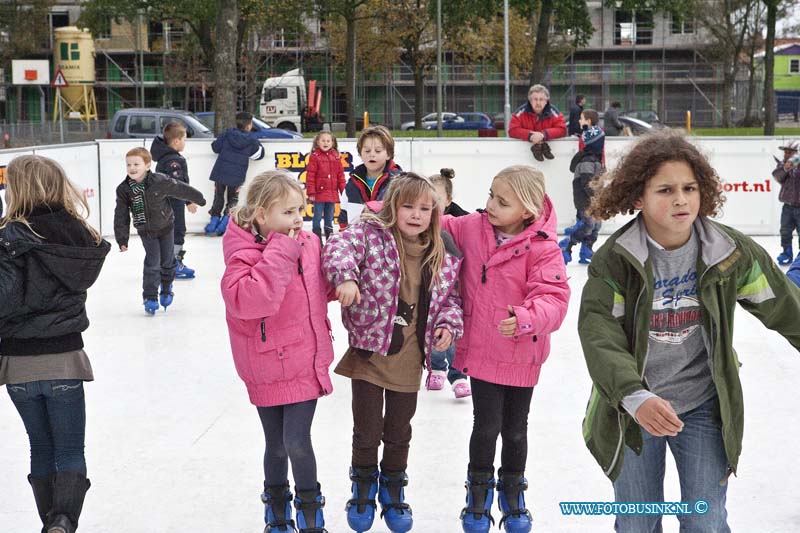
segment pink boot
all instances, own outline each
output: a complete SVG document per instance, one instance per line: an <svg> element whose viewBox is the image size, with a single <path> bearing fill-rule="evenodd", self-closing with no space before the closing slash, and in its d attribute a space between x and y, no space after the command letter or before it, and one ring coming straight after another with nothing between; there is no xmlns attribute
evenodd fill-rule
<svg viewBox="0 0 800 533"><path fill-rule="evenodd" d="M438 370L431 370L426 380L426 388L431 391L442 390L446 379L446 372Z"/></svg>
<svg viewBox="0 0 800 533"><path fill-rule="evenodd" d="M452 385L453 391L456 398L462 398L471 396L471 389L468 383L465 379L457 379Z"/></svg>

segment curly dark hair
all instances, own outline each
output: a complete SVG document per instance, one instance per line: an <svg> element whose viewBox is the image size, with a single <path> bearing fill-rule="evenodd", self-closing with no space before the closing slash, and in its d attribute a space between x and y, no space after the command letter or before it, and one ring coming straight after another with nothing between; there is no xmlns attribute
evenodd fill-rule
<svg viewBox="0 0 800 533"><path fill-rule="evenodd" d="M661 165L666 162L683 161L691 167L697 180L701 199L699 216L717 216L725 200L719 176L709 163L706 157L677 130L664 129L644 136L636 142L627 154L623 156L613 171L595 177L591 185L595 192L587 214L598 220L607 220L618 214L635 214L634 202L642 198L647 181L657 173Z"/></svg>

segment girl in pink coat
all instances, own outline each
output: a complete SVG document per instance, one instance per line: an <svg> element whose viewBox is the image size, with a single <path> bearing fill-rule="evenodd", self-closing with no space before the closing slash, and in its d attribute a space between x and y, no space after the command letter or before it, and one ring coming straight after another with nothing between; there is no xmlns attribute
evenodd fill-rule
<svg viewBox="0 0 800 533"><path fill-rule="evenodd" d="M564 263L556 239L556 215L552 204L546 195L542 173L529 166L520 165L505 168L493 179L485 211L456 218L444 216L443 227L450 232L465 256L460 278L464 316L464 336L457 344L454 366L471 378L474 422L470 443L467 485L467 506L460 516L464 532L488 532L492 521L490 513L496 483L499 507L503 515L501 522L507 532L528 532L531 527L531 515L525 508L523 491L528 487L524 474L527 456L527 422L533 389L538 380L540 370L549 353L551 333L559 328L566 313L570 294ZM497 438L500 433L504 437L497 483L494 477L494 462Z"/></svg>
<svg viewBox="0 0 800 533"><path fill-rule="evenodd" d="M315 136L306 169L306 195L313 204L312 230L321 240L322 234L319 221L324 218L324 228L326 242L333 233L333 216L336 204L340 202L340 194L344 191L346 183L344 171L341 161L336 138L331 132L322 131Z"/></svg>
<svg viewBox="0 0 800 533"><path fill-rule="evenodd" d="M294 504L297 509L296 524L300 531L322 531L324 524L322 509L324 502L317 479L316 464L310 434L317 398L332 393L328 369L334 356L327 311L328 284L322 274L320 262L321 245L318 237L302 230L305 203L302 189L296 179L282 172L270 171L254 177L248 187L245 199L231 214L231 222L222 242L226 267L221 283L233 356L237 372L245 383L252 403L257 406L266 441L264 460L264 491L261 497L265 505L265 522L269 531L293 531L295 523L292 519L292 496L287 478L289 459L292 464L296 496Z"/></svg>

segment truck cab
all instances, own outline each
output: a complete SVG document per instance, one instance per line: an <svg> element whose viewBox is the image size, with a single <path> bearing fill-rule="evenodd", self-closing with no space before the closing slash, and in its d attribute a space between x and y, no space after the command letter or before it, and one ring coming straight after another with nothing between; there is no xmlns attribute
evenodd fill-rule
<svg viewBox="0 0 800 533"><path fill-rule="evenodd" d="M259 109L261 119L272 127L298 132L302 131L303 118L307 105L307 98L305 82L301 69L294 69L280 76L268 78L263 84L262 93Z"/></svg>

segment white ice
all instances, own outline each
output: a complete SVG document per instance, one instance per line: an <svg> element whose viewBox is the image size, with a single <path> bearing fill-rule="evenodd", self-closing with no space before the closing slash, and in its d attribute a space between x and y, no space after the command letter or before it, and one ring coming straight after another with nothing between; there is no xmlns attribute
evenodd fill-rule
<svg viewBox="0 0 800 533"><path fill-rule="evenodd" d="M263 531L262 480L263 435L257 414L233 368L219 287L223 267L221 239L192 235L187 238L187 264L199 271L196 280L176 282L174 305L152 317L145 316L140 300L143 251L137 240L132 240L129 253L111 252L98 283L89 291L88 312L92 323L84 337L97 380L86 384L87 406L86 454L91 485L80 522L80 532L151 533L192 531L257 533ZM784 532L800 530L800 505L796 504L800 481L798 405L799 355L785 340L739 308L734 335L745 393L745 436L738 476L730 479L727 506L733 532ZM561 515L559 501L613 501L612 487L584 446L580 428L590 386L576 330L580 295L587 268L572 263L568 268L573 292L569 312L561 330L552 336L552 351L534 393L529 423L528 490L526 495L537 532L613 531L613 517L574 517ZM459 513L464 504L464 483L472 419L470 399L455 400L448 385L442 392L420 391L409 462L407 500L413 506L416 533L460 533ZM333 374L334 394L320 399L312 431L320 481L327 500L325 515L330 533L348 533L344 510L350 487L347 475L351 440L350 382ZM0 507L0 532L31 533L41 528L26 477L29 471L29 447L23 424L6 393L0 399L0 475L4 481ZM330 304L337 358L345 351L347 337L340 320L338 304ZM667 464L666 500L681 501L674 466ZM779 250L779 238L775 236L756 238L773 255ZM678 532L676 517L664 517L665 532ZM378 518L371 531L384 533L389 530Z"/></svg>

